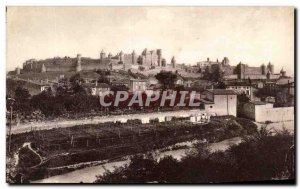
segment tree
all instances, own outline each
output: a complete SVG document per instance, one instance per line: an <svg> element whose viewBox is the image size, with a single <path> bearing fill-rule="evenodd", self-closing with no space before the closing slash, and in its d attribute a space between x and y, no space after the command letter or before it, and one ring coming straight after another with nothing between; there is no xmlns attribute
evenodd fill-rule
<svg viewBox="0 0 300 189"><path fill-rule="evenodd" d="M224 73L220 67L221 66L217 66L214 70L213 68L212 75L212 81L219 82L219 81L223 81Z"/></svg>
<svg viewBox="0 0 300 189"><path fill-rule="evenodd" d="M144 183L148 182L169 183L185 183L238 182L262 181L290 179L295 180L295 156L294 139L293 135L286 131L271 134L266 128L262 128L261 130L244 138L240 144L231 146L227 151L223 152L222 151L214 152L207 151L204 147L196 148L196 153L188 154L179 161L171 157L166 157L159 160L153 160L153 157L145 157L141 155L132 158L130 164L117 169L112 172L108 171L102 176L97 176L96 183ZM240 129L233 125L233 129Z"/></svg>
<svg viewBox="0 0 300 189"><path fill-rule="evenodd" d="M216 82L221 82L223 81L224 73L222 69L221 70L220 66L216 66L213 68L209 68L208 65L205 69L205 71L203 75L203 79L204 79Z"/></svg>
<svg viewBox="0 0 300 189"><path fill-rule="evenodd" d="M15 102L13 106L14 107L14 111L21 114L27 114L31 113L30 101L29 99L31 96L28 90L20 86L18 86L15 91L15 96L14 94L15 100Z"/></svg>
<svg viewBox="0 0 300 189"><path fill-rule="evenodd" d="M243 104L249 102L250 100L250 98L244 93L240 94L239 95L238 93L237 98L239 104Z"/></svg>
<svg viewBox="0 0 300 189"><path fill-rule="evenodd" d="M163 89L170 89L174 88L177 77L178 76L170 71L169 72L163 71L161 71L161 72L155 75L155 77L159 82L162 85Z"/></svg>
<svg viewBox="0 0 300 189"><path fill-rule="evenodd" d="M222 81L220 81L218 82L216 87L219 89L226 89L226 84Z"/></svg>
<svg viewBox="0 0 300 189"><path fill-rule="evenodd" d="M243 114L243 108L244 104L250 101L250 98L244 93L240 94L238 94L237 97L237 110L238 116L242 116Z"/></svg>
<svg viewBox="0 0 300 189"><path fill-rule="evenodd" d="M276 94L275 101L275 103L276 101L275 106L280 107L286 107L290 105L290 101L291 95L286 91L285 91L281 90L283 91L278 91Z"/></svg>
<svg viewBox="0 0 300 189"><path fill-rule="evenodd" d="M80 84L84 81L81 77L79 73L76 74L71 77L70 78L69 80L71 83L73 85L77 83L78 84Z"/></svg>
<svg viewBox="0 0 300 189"><path fill-rule="evenodd" d="M211 71L209 67L210 66L206 66L203 74L203 79L207 80L211 80L212 79L211 76Z"/></svg>
<svg viewBox="0 0 300 189"><path fill-rule="evenodd" d="M82 84L84 81L81 77L79 73L78 73L74 75L70 78L70 82L72 87L73 92L76 93L84 92L85 91L82 85Z"/></svg>
<svg viewBox="0 0 300 189"><path fill-rule="evenodd" d="M15 91L15 99L18 100L25 100L30 98L30 95L28 90L20 86L18 86Z"/></svg>
<svg viewBox="0 0 300 189"><path fill-rule="evenodd" d="M98 82L101 83L105 83L109 84L109 81L107 77L103 75L102 75L98 78Z"/></svg>

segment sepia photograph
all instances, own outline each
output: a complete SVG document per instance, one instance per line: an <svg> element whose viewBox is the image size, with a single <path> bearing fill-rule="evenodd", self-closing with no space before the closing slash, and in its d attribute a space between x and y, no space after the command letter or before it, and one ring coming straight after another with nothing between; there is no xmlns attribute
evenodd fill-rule
<svg viewBox="0 0 300 189"><path fill-rule="evenodd" d="M129 6L125 7L85 6L6 6L6 12L6 100L5 118L6 122L6 183L12 184L198 184L295 184L296 161L295 136L295 80L296 75L295 30L295 7L287 6L216 7L208 6Z"/></svg>

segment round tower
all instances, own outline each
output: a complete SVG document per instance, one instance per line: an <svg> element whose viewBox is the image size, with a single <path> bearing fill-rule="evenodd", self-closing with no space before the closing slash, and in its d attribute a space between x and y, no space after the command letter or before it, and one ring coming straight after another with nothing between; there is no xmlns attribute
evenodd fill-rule
<svg viewBox="0 0 300 189"><path fill-rule="evenodd" d="M100 54L100 63L103 63L105 58L106 58L106 54L102 48L102 50Z"/></svg>
<svg viewBox="0 0 300 189"><path fill-rule="evenodd" d="M171 60L172 69L173 68L177 67L176 66L176 61L174 55Z"/></svg>
<svg viewBox="0 0 300 189"><path fill-rule="evenodd" d="M80 72L82 70L81 65L81 54L77 54L77 58L76 67L76 72Z"/></svg>
<svg viewBox="0 0 300 189"><path fill-rule="evenodd" d="M41 73L45 73L46 72L46 68L44 64L42 64L41 71Z"/></svg>
<svg viewBox="0 0 300 189"><path fill-rule="evenodd" d="M21 72L19 67L18 66L15 70L15 74L17 75L21 74L19 73Z"/></svg>
<svg viewBox="0 0 300 189"><path fill-rule="evenodd" d="M223 64L225 65L229 65L229 61L228 57L224 57L222 61Z"/></svg>
<svg viewBox="0 0 300 189"><path fill-rule="evenodd" d="M274 74L274 66L275 65L271 64L271 62L269 62L267 67L268 69L269 71L270 69L271 74Z"/></svg>
<svg viewBox="0 0 300 189"><path fill-rule="evenodd" d="M158 66L161 66L162 62L162 50L161 49L157 49L158 61Z"/></svg>
<svg viewBox="0 0 300 189"><path fill-rule="evenodd" d="M137 62L137 57L135 51L133 49L132 56L132 64L136 64Z"/></svg>
<svg viewBox="0 0 300 189"><path fill-rule="evenodd" d="M286 77L286 72L282 66L281 72L280 70L280 73L282 77Z"/></svg>
<svg viewBox="0 0 300 189"><path fill-rule="evenodd" d="M261 67L261 71L262 75L265 75L266 73L266 68L265 64L262 64Z"/></svg>
<svg viewBox="0 0 300 189"><path fill-rule="evenodd" d="M142 55L146 55L148 52L147 48L146 47L142 53Z"/></svg>
<svg viewBox="0 0 300 189"><path fill-rule="evenodd" d="M266 75L267 80L270 80L271 75L271 71L269 69Z"/></svg>
<svg viewBox="0 0 300 189"><path fill-rule="evenodd" d="M271 74L274 74L274 65L272 63L270 68Z"/></svg>
<svg viewBox="0 0 300 189"><path fill-rule="evenodd" d="M240 62L237 66L237 72L238 70L237 76L238 74L238 79L245 79L245 64L243 64Z"/></svg>
<svg viewBox="0 0 300 189"><path fill-rule="evenodd" d="M119 59L122 63L124 59L124 55L122 50L119 54Z"/></svg>
<svg viewBox="0 0 300 189"><path fill-rule="evenodd" d="M112 57L112 54L110 52L108 55L108 60L110 61Z"/></svg>
<svg viewBox="0 0 300 189"><path fill-rule="evenodd" d="M163 58L161 63L162 67L166 67L166 59Z"/></svg>

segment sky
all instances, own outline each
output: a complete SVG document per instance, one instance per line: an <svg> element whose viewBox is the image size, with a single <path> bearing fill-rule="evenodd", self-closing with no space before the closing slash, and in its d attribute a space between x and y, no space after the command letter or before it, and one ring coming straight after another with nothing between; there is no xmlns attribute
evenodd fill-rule
<svg viewBox="0 0 300 189"><path fill-rule="evenodd" d="M145 49L162 49L163 56L169 63L173 55L178 63L195 64L199 61L204 61L209 57L211 61L228 57L232 66L241 62L253 66L259 66L263 63L272 62L275 66L275 72L279 72L283 66L289 75L294 75L294 7L7 7L7 34L6 71L14 70L18 66L22 68L22 64L28 59L34 58L38 60L58 56L62 57L66 56L75 57L78 52L84 57L99 58L102 48L108 55L110 51L113 55L121 51L129 54L134 50L139 54Z"/></svg>

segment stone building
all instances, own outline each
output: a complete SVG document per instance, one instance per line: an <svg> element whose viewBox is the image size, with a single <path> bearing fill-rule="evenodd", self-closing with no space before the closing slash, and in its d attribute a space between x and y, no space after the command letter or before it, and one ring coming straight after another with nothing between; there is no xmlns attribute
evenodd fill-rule
<svg viewBox="0 0 300 189"><path fill-rule="evenodd" d="M237 114L237 95L233 90L217 89L213 89L211 90L207 90L202 93L201 92L201 97L202 105L206 112L210 113L214 113L217 115L231 115L236 116Z"/></svg>
<svg viewBox="0 0 300 189"><path fill-rule="evenodd" d="M91 90L91 95L96 96L101 96L105 94L110 91L111 87L108 84L104 83L98 83L96 80L96 83L84 83L83 85L87 90Z"/></svg>
<svg viewBox="0 0 300 189"><path fill-rule="evenodd" d="M237 66L236 69L236 73L238 77L238 79L249 79L247 78L254 79L270 79L274 77L274 65L269 62L267 66L266 67L263 63L260 67L251 67L247 65L240 62Z"/></svg>
<svg viewBox="0 0 300 189"><path fill-rule="evenodd" d="M243 94L243 93L247 95L251 101L253 97L253 89L252 85L246 82L228 82L226 85L226 89L235 91L237 95L238 94Z"/></svg>
<svg viewBox="0 0 300 189"><path fill-rule="evenodd" d="M220 62L219 63L218 59L215 61L211 61L208 57L206 61L197 62L197 65L200 73L208 72L212 73L217 69L223 73L224 75L224 79L237 79L244 80L242 79L267 80L277 79L282 75L287 73L284 70L280 73L276 74L275 72L274 74L274 65L269 62L267 65L263 64L262 65L257 67L249 66L248 65L241 62L236 66L231 66L228 57L224 57L222 61Z"/></svg>
<svg viewBox="0 0 300 189"><path fill-rule="evenodd" d="M249 102L243 105L243 114L247 117L257 122L263 122L268 121L277 122L294 120L294 107L279 107L275 108L274 109L273 104L264 102L257 101L253 102Z"/></svg>
<svg viewBox="0 0 300 189"><path fill-rule="evenodd" d="M129 85L129 90L132 92L143 92L147 90L147 80L135 79L131 79Z"/></svg>

